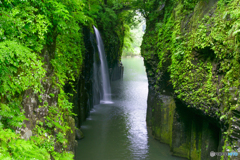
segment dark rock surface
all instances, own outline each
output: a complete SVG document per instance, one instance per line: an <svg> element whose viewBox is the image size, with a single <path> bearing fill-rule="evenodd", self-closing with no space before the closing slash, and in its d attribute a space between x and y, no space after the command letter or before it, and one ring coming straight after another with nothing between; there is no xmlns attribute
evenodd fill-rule
<svg viewBox="0 0 240 160"><path fill-rule="evenodd" d="M80 129L76 129L76 139L79 140L84 138L84 136L81 130Z"/></svg>
<svg viewBox="0 0 240 160"><path fill-rule="evenodd" d="M161 21L163 15L159 14L159 19L154 22L147 22L146 34L144 36L143 43L141 47L141 53L144 58L144 62L148 78L149 88L147 107L147 117L146 119L148 127L151 128L152 134L158 140L163 143L169 144L172 154L176 156L186 157L187 159L197 160L220 159L220 156L210 157L210 151L219 152L223 151L224 140L223 133L227 131L229 126L233 131L231 135L232 140L236 142L236 150L238 147L238 141L240 137L240 122L239 124L240 113L237 109L230 112L233 119L231 124L227 124L215 114L219 109L217 105L211 106L208 113L193 106L182 99L176 97L171 81L171 74L168 69L171 64L171 53L166 50L165 59L163 63L160 71L158 65L160 61L158 53L159 52L156 46L152 44L149 39L152 39L157 42L155 27L154 23L162 22ZM214 8L213 8L217 1L213 0L208 3L201 3L200 7L196 9L196 13L198 13L200 18L209 12L214 12ZM192 14L184 18L183 21L182 32L187 33L194 26L190 26L190 20L194 14ZM210 55L210 59L213 67L213 74L218 74L218 62L212 60ZM234 96L235 89L230 90L230 94L232 94L231 103L236 104L237 100ZM211 53L208 49L201 52ZM199 62L197 58L196 61L191 63L195 64ZM219 73L219 83L221 79L221 75ZM231 159L236 159L240 157L231 157ZM197 57L201 59L205 57Z"/></svg>

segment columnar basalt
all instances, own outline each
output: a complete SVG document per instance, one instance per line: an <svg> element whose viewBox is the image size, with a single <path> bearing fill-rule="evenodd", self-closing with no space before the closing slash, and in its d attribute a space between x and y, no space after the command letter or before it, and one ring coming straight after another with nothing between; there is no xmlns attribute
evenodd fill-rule
<svg viewBox="0 0 240 160"><path fill-rule="evenodd" d="M219 157L210 158L210 151L220 152L229 151L235 151L240 147L239 140L239 100L239 63L238 59L239 55L239 49L238 45L239 39L238 31L234 30L238 21L239 15L237 9L239 5L237 1L226 2L224 1L210 0L208 1L181 1L183 2L169 1L163 2L164 6L160 12L156 11L161 7L156 7L153 15L158 18L152 19L150 13L147 22L147 26L141 49L141 53L144 58L149 84L149 91L147 119L148 126L151 127L153 136L162 142L170 145L173 155L184 157L191 159L219 159ZM232 156L231 160L240 158Z"/></svg>

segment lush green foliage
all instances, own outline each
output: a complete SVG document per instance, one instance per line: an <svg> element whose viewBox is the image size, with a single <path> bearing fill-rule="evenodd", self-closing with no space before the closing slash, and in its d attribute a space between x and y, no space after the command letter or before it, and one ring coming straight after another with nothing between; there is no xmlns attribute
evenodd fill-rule
<svg viewBox="0 0 240 160"><path fill-rule="evenodd" d="M170 59L171 63L168 69L171 74L171 79L177 96L193 107L197 108L208 114L211 110L210 105L220 109L215 113L218 118L230 124L232 120L231 111L237 109L239 101L233 102L232 99L239 99L238 89L240 84L239 80L240 68L239 62L240 16L238 0L220 0L215 8L204 11L202 7L206 6L207 1L189 0L176 1L172 0L130 0L114 0L110 1L104 0L63 0L7 0L0 2L0 97L0 159L29 159L33 158L46 159L53 157L57 159L72 159L73 155L67 152L67 141L66 136L70 129L68 122L69 116L73 115L72 110L72 104L68 100L69 96L62 90L66 82L72 84L77 76L81 73L84 49L82 29L84 25L92 29L92 24L100 28L105 45L108 60L111 64L115 60L121 58L123 48L131 47L133 36L129 30L140 22L134 18L138 10L147 20L147 29L143 42L142 49L146 51L142 55L147 59L151 58L152 54L156 54L159 58L159 68L156 75L165 70L164 63ZM22 105L23 95L26 90L32 90L38 97L40 102L44 101L43 106L37 106L49 110L43 120L37 120L31 139L25 142L15 131L24 126L23 123L26 119ZM45 92L44 83L49 83L58 91L57 95ZM43 98L44 93L53 99L57 97L57 105L51 107ZM228 143L228 137L233 131L229 129L226 133L225 149ZM60 151L55 150L56 144L61 147ZM230 91L235 93L229 95Z"/></svg>
<svg viewBox="0 0 240 160"><path fill-rule="evenodd" d="M8 0L4 1L0 1L0 91L0 130L1 134L0 139L0 159L30 159L34 158L41 159L72 159L73 155L67 151L68 143L66 137L71 131L69 124L69 117L73 115L72 110L72 104L68 100L70 95L64 93L63 88L66 83L70 83L74 89L73 83L80 73L82 69L84 48L82 27L85 26L92 30L92 25L97 26L102 32L105 42L109 61L120 59L123 46L124 37L128 32L127 28L135 25L139 22L133 18L136 14L135 10L139 7L142 2L134 3L137 1L116 1L58 0ZM23 122L28 120L25 116L23 100L29 97L23 96L28 92L33 92L34 96L38 97L38 110L47 110L47 115L39 119L36 119L36 124L32 130L33 136L27 141L22 139L19 130L26 127ZM46 84L49 84L57 93L49 93L46 89ZM47 97L53 101L56 101L56 105L49 105L47 100L43 97ZM137 4L133 7L130 5Z"/></svg>
<svg viewBox="0 0 240 160"><path fill-rule="evenodd" d="M0 130L1 134L0 141L0 159L30 159L34 158L41 159L50 159L50 156L56 159L72 159L74 156L66 151L67 144L66 133L71 131L67 123L68 117L72 115L72 104L68 102L68 97L63 91L63 87L67 81L74 81L76 76L81 72L81 67L83 59L81 54L84 50L81 26L90 24L92 19L84 15L83 9L85 4L81 1L76 0L72 1L39 0L13 1L9 0L0 2L0 13L1 17L0 22L0 93ZM38 108L44 107L48 109L48 114L45 118L45 122L39 121L33 130L33 135L29 141L22 140L20 134L13 132L18 128L22 128L24 120L27 120L24 115L24 110L22 107L23 93L30 89L39 97L39 101L42 102L42 95L46 93L43 83L49 83L54 85L57 90L60 90L60 94L56 95L49 93L51 97L58 97L58 102L57 106L50 106L46 103ZM53 66L53 75L46 77L46 73L49 72L49 66ZM54 149L57 142L62 148L60 153ZM51 64L45 64L48 63L43 57L49 55ZM54 136L53 132L57 132L56 136Z"/></svg>
<svg viewBox="0 0 240 160"><path fill-rule="evenodd" d="M129 38L130 34L130 32L129 28L133 27L138 25L139 21L139 19L135 19L135 15L137 15L136 9L137 11L138 5L134 3L136 1L129 1L122 0L118 1L104 1L105 3L102 1L88 1L88 7L86 4L85 12L89 17L93 17L95 26L100 30L104 43L105 47L105 51L107 55L107 59L109 63L109 67L113 67L112 66L116 61L121 59L122 52L124 45L128 47L129 40L132 38ZM123 37L129 37L127 38L123 39L125 38Z"/></svg>
<svg viewBox="0 0 240 160"><path fill-rule="evenodd" d="M125 56L137 55L140 54L140 46L142 42L142 37L144 33L143 31L143 27L145 24L143 20L142 23L141 23L135 27L132 28L132 30L129 26L125 26L125 30L128 32L125 31L124 44L123 48L123 52L122 55Z"/></svg>
<svg viewBox="0 0 240 160"><path fill-rule="evenodd" d="M44 160L45 159L50 159L50 155L49 154L45 148L40 148L32 141L27 141L20 138L19 135L17 135L9 129L6 129L0 128L0 138L1 142L0 155L0 159L4 160L19 159L32 159L36 158Z"/></svg>
<svg viewBox="0 0 240 160"><path fill-rule="evenodd" d="M33 88L34 92L40 92L42 88L39 79L43 78L45 73L44 69L42 67L42 63L37 60L37 56L28 48L21 45L16 42L10 41L5 41L0 43L0 64L1 62L0 71L0 81L1 87L0 85L1 98L2 100L0 104L1 108L0 112L1 120L0 125L5 128L14 127L20 127L24 119L23 112L21 112L21 102L19 98L21 92L29 88ZM36 73L33 75L31 74Z"/></svg>
<svg viewBox="0 0 240 160"><path fill-rule="evenodd" d="M159 15L160 19L153 20L152 27L147 32L144 39L145 44L143 44L142 49L145 50L143 54L144 58L151 58L151 50L158 54L159 60L159 68L156 73L158 80L161 75L159 72L165 70L167 61L172 62L168 68L176 96L181 99L191 106L203 111L206 115L213 116L212 113L220 120L231 126L233 120L232 111L238 109L239 99L239 93L238 89L240 85L239 78L240 74L239 53L239 23L239 1L235 0L228 1L222 0L215 4L208 1L195 1L186 0L182 1L166 1L166 5L163 11ZM231 144L228 137L233 132L230 128L226 131L224 151L228 147L229 150L235 144ZM157 38L153 41L158 41L157 47L153 47L152 37ZM158 37L155 36L157 29Z"/></svg>

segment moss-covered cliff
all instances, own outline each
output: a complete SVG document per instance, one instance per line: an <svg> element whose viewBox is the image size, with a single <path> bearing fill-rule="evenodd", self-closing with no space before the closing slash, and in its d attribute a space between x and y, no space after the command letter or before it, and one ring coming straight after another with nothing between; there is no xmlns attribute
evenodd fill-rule
<svg viewBox="0 0 240 160"><path fill-rule="evenodd" d="M155 138L170 145L173 154L191 159L209 159L209 151L234 151L240 147L239 141L240 137L239 79L240 63L239 59L240 13L238 0L186 0L176 1L172 0L128 1L84 1L40 0L18 1L9 0L0 2L0 100L0 159L7 158L19 159L23 158L56 159L62 158L71 159L76 145L75 134L80 138L80 131L76 130L86 118L94 104L98 103L99 99L93 99L94 82L93 77L93 60L98 66L99 62L92 26L93 24L100 30L105 46L112 81L122 76L120 62L124 41L124 37L129 30L129 26L135 23L132 19L136 13L128 10L137 10L143 14L146 19L147 26L141 49L148 77L149 87L147 122Z"/></svg>
<svg viewBox="0 0 240 160"><path fill-rule="evenodd" d="M109 32L104 32L107 28L102 28L103 37L107 44L105 47L109 63L112 70L111 75L114 76L114 68L118 68L120 60L123 41L124 29L122 20L116 16L115 12L101 1L90 3L86 1L44 1L40 0L34 1L9 1L0 1L0 93L0 159L30 159L34 158L43 159L73 159L76 145L75 136L82 138L81 132L76 127L80 128L81 123L86 119L93 104L92 92L93 74L93 58L95 53L94 50L95 45L92 25L108 26ZM111 16L115 16L114 23L104 22L105 18L111 19ZM113 14L104 13L107 11ZM116 31L115 32L115 28L120 28Z"/></svg>
<svg viewBox="0 0 240 160"><path fill-rule="evenodd" d="M153 9L152 14L158 15L151 19L151 14L147 17L147 29L142 46L142 54L148 74L149 86L148 113L147 118L148 125L152 127L153 134L161 141L170 144L172 150L174 155L179 155L193 159L205 159L210 158L210 151L236 151L239 147L239 107L239 19L239 1L232 0L228 1L221 0L197 1L183 0L185 1L164 1L160 12L158 7ZM184 108L186 113L181 113ZM176 143L179 147L174 146Z"/></svg>

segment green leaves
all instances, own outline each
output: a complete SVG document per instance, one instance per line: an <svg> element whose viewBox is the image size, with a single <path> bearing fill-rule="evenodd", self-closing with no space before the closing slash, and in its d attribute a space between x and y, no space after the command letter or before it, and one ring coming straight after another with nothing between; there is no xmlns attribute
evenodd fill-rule
<svg viewBox="0 0 240 160"><path fill-rule="evenodd" d="M0 76L0 88L2 103L0 103L0 114L2 123L4 128L12 127L21 127L23 120L26 120L24 114L21 110L21 101L20 94L24 91L31 88L36 91L41 92L41 84L39 80L44 77L45 71L42 67L42 62L38 61L36 55L32 53L30 49L12 41L5 41L0 43L0 71L1 69ZM35 73L34 75L31 73Z"/></svg>
<svg viewBox="0 0 240 160"><path fill-rule="evenodd" d="M2 129L1 127L0 132L0 150L1 154L0 155L0 159L10 159L8 160L17 159L31 159L36 158L39 160L50 160L50 156L46 149L37 147L32 141L27 141L20 138L20 135L18 135L9 129ZM10 154L11 152L11 156Z"/></svg>
<svg viewBox="0 0 240 160"><path fill-rule="evenodd" d="M238 33L240 32L240 29L239 29L235 31L234 31L232 35L234 36Z"/></svg>
<svg viewBox="0 0 240 160"><path fill-rule="evenodd" d="M220 120L226 118L226 115L222 115L220 118Z"/></svg>
<svg viewBox="0 0 240 160"><path fill-rule="evenodd" d="M12 41L6 41L4 42L0 42L0 70L2 70L2 72L0 72L0 83L3 83L0 87L0 92L5 95L10 93L13 94L20 93L25 90L31 87L35 88L35 89L41 91L35 87L37 87L41 86L40 82L35 78L43 78L45 74L45 70L42 67L42 63L39 61L34 53L32 53L30 49ZM34 76L32 73L35 72ZM22 72L18 71L22 70Z"/></svg>
<svg viewBox="0 0 240 160"><path fill-rule="evenodd" d="M192 106L210 115L217 108L216 116L227 125L231 124L234 119L232 111L239 108L235 105L239 103L239 92L236 92L240 86L240 66L239 62L240 58L239 48L240 44L240 13L238 0L220 0L216 7L202 12L202 8L205 4L202 1L194 0L173 1L173 9L169 4L165 6L163 13L158 20L154 28L150 24L148 27L149 30L158 30L158 42L157 47L151 44L151 39L155 36L149 32L145 36L150 39L145 38L144 51L144 57L147 61L148 57L145 52L158 50L158 54L159 60L154 62L159 62L157 74L164 73L166 66L168 68L176 96ZM231 135L231 131L228 129L227 136ZM163 63L168 60L169 64ZM147 19L151 21L152 17ZM227 138L225 142L229 142Z"/></svg>

